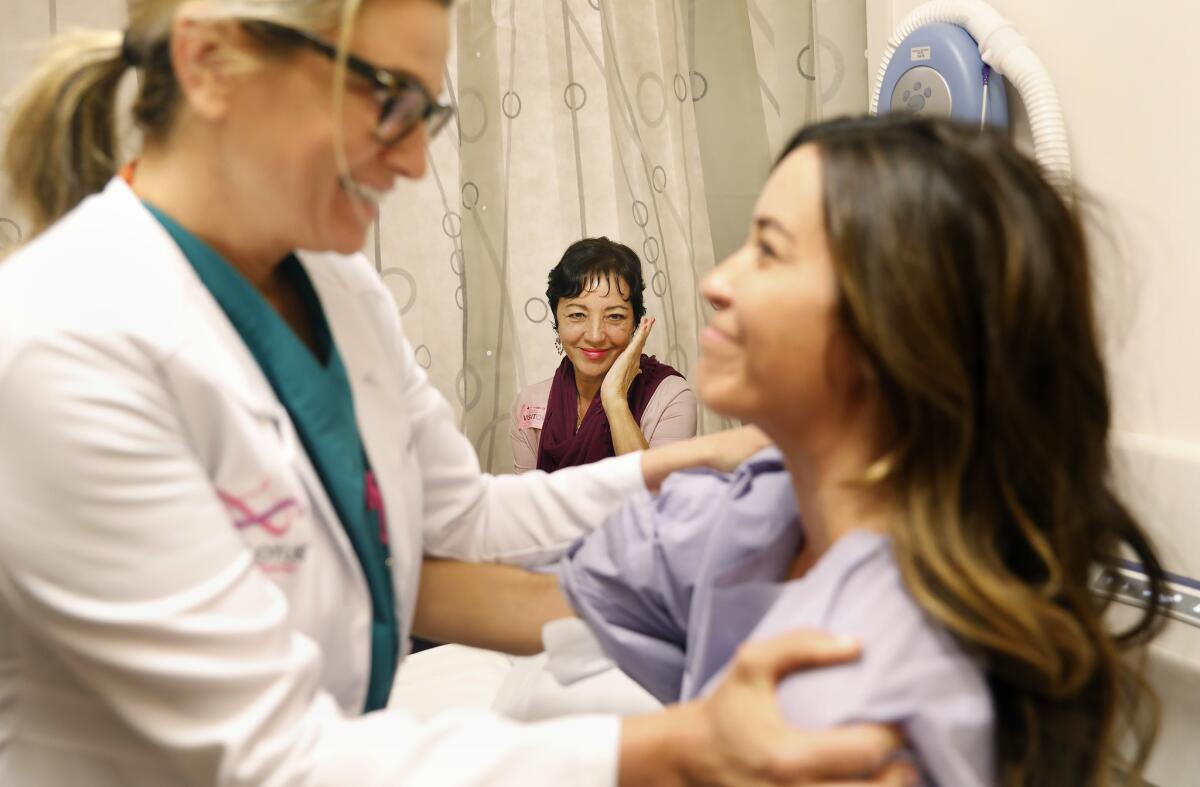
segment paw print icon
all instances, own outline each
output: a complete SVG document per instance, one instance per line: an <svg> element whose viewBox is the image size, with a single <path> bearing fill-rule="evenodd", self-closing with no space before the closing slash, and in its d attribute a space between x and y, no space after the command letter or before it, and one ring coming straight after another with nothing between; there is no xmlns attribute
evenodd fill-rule
<svg viewBox="0 0 1200 787"><path fill-rule="evenodd" d="M919 81L913 83L911 87L905 90L902 97L906 107L911 112L918 113L924 108L928 99L932 97L932 89L928 86Z"/></svg>

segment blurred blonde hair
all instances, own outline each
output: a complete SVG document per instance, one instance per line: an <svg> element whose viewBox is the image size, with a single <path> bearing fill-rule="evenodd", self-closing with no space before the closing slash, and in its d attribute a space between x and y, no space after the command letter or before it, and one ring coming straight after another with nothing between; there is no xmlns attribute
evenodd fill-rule
<svg viewBox="0 0 1200 787"><path fill-rule="evenodd" d="M74 31L54 37L44 58L17 92L6 135L3 160L15 200L31 221L31 238L106 184L116 174L118 149L116 107L117 90L133 59L140 73L139 88L133 106L133 122L148 141L163 139L171 130L181 94L170 61L170 37L173 20L180 14L207 21L264 21L314 33L338 29L338 55L332 87L335 111L340 113L344 97L346 50L361 0L130 0L128 31ZM227 56L241 66L252 68L254 56L231 46Z"/></svg>

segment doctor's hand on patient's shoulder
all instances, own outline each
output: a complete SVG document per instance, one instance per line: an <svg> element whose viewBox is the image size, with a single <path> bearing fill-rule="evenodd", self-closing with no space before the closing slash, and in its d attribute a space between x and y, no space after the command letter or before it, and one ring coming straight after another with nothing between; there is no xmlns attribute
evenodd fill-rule
<svg viewBox="0 0 1200 787"><path fill-rule="evenodd" d="M696 439L707 442L707 458L705 464L709 468L723 472L731 472L751 456L771 444L771 440L762 430L755 426L744 426L716 432Z"/></svg>
<svg viewBox="0 0 1200 787"><path fill-rule="evenodd" d="M883 725L858 725L826 730L802 730L791 726L781 713L776 696L777 685L789 673L802 669L818 668L856 658L859 651L855 643L815 632L799 631L781 637L743 644L716 692L700 700L666 708L665 712L623 720L618 784L707 785L730 785L734 787L766 787L773 784L812 787L898 787L916 784L916 773L910 764L890 761L902 742L897 730Z"/></svg>
<svg viewBox="0 0 1200 787"><path fill-rule="evenodd" d="M697 437L646 450L642 456L642 469L646 486L655 492L670 473L694 467L705 467L723 472L730 472L755 453L771 444L771 440L759 428L752 426L744 426Z"/></svg>

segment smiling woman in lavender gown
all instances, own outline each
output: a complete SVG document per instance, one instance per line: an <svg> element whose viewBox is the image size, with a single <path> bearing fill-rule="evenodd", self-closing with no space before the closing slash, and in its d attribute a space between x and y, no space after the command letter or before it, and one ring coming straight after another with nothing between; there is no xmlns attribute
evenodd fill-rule
<svg viewBox="0 0 1200 787"><path fill-rule="evenodd" d="M1115 568L1122 548L1137 556L1151 578L1151 598L1158 598L1164 575L1144 533L1111 489L1107 453L1110 407L1091 299L1088 249L1074 202L1056 192L1033 163L997 134L926 119L891 116L833 121L803 130L789 143L758 201L747 242L705 277L702 292L716 310L702 336L697 388L702 401L720 414L758 424L775 442L732 473L688 472L670 477L659 494L639 494L573 547L551 577L503 567L429 562L414 626L456 642L454 609L470 608L477 621L470 644L521 653L547 649L555 672L553 625L578 615L615 664L664 703L709 694L745 643L793 629L822 628L862 639L861 660L785 679L777 694L791 723L814 730L855 719L901 726L924 783L957 787L1107 784L1113 765L1136 771L1138 760L1120 761L1116 745L1118 722L1134 732L1132 752L1145 754L1153 735L1136 721L1142 676L1121 655L1156 633L1162 610L1151 603L1129 631L1109 631L1089 583L1095 571Z"/></svg>

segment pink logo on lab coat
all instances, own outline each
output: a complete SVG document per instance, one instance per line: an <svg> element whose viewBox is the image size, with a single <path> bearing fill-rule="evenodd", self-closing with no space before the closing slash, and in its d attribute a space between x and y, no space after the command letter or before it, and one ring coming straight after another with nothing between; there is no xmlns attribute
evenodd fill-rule
<svg viewBox="0 0 1200 787"><path fill-rule="evenodd" d="M268 494L270 485L269 479L265 479L261 484L243 494L236 494L218 489L218 495L233 518L235 527L239 530L252 527L260 527L272 536L281 537L286 534L295 520L303 511L298 501L291 496L271 500ZM265 497L269 498L261 502L256 502Z"/></svg>

